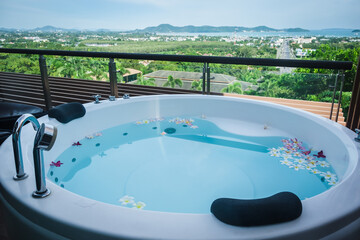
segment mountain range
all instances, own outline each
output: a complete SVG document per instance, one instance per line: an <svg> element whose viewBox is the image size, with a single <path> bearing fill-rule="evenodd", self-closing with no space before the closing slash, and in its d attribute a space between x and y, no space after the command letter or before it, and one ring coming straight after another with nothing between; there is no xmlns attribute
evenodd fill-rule
<svg viewBox="0 0 360 240"><path fill-rule="evenodd" d="M173 26L169 24L161 24L154 27L148 27L144 29L138 29L134 31L139 32L146 33L144 32L153 33L177 33L181 32L192 33L202 33L237 32L309 32L309 30L298 28L277 29L264 26L259 26L251 28L247 27L231 26L222 26L218 27L212 26L196 26L190 25L181 27Z"/></svg>
<svg viewBox="0 0 360 240"><path fill-rule="evenodd" d="M84 29L81 30L77 29L70 29L62 28L51 26L38 27L33 29L26 29L4 28L0 27L0 32L14 32L18 31L25 32L81 32L116 32L139 33L214 33L237 32L309 32L309 30L301 28L292 28L278 29L272 28L265 26L249 27L233 26L195 26L191 25L178 27L168 24L161 24L157 26L148 27L141 29L123 31L119 30L99 29L94 30ZM335 29L338 30L346 30L344 29ZM335 30L334 28L330 30Z"/></svg>

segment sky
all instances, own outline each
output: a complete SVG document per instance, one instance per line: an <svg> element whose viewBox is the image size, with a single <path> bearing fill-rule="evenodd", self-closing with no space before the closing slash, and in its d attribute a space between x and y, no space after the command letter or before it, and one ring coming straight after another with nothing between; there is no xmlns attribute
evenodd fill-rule
<svg viewBox="0 0 360 240"><path fill-rule="evenodd" d="M166 23L176 26L194 25L199 26L205 25L218 26L233 26L254 27L263 25L277 29L298 27L313 30L331 28L337 28L360 29L360 0L90 0L0 0L0 27L8 28L29 29L49 25L62 28L89 29L93 30L102 28L114 30L134 30Z"/></svg>

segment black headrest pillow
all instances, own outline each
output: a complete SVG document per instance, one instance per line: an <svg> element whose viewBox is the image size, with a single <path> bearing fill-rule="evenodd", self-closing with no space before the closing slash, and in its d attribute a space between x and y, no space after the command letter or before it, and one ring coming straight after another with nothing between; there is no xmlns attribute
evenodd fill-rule
<svg viewBox="0 0 360 240"><path fill-rule="evenodd" d="M269 197L260 199L245 200L225 198L216 199L211 206L211 211L217 219L228 224L238 226L256 226L272 224L294 220L300 216L302 212L302 204L300 199L294 194L290 192L281 192Z"/></svg>
<svg viewBox="0 0 360 240"><path fill-rule="evenodd" d="M84 107L81 103L75 102L71 102L73 103L68 103L60 105L49 110L48 115L48 116L52 118L56 118L59 122L63 123L67 123L73 120L84 116L86 112L86 111Z"/></svg>

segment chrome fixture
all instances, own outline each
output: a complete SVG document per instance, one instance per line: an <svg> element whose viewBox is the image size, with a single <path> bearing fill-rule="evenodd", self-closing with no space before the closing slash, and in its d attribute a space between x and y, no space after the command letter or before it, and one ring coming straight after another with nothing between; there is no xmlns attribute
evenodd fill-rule
<svg viewBox="0 0 360 240"><path fill-rule="evenodd" d="M101 97L101 95L97 94L98 95L94 95L93 97L95 101L94 103L96 104L100 103L100 100L99 100Z"/></svg>
<svg viewBox="0 0 360 240"><path fill-rule="evenodd" d="M115 96L111 96L110 94L109 99L109 101L115 101L116 100Z"/></svg>
<svg viewBox="0 0 360 240"><path fill-rule="evenodd" d="M123 99L129 99L130 97L130 95L128 94L124 94L123 97Z"/></svg>
<svg viewBox="0 0 360 240"><path fill-rule="evenodd" d="M57 134L57 128L51 125L42 123L39 129L36 134L34 142L33 154L34 162L35 175L36 185L36 191L33 192L32 196L35 198L44 198L50 194L50 190L46 188L45 172L44 167L43 154L43 150L47 151L51 149L55 141Z"/></svg>
<svg viewBox="0 0 360 240"><path fill-rule="evenodd" d="M355 133L359 135L358 136L354 138L355 141L360 142L360 129L355 129Z"/></svg>
<svg viewBox="0 0 360 240"><path fill-rule="evenodd" d="M20 117L17 120L14 125L12 135L12 140L13 148L15 163L16 170L16 174L13 178L15 179L13 180L22 180L28 177L28 175L24 172L24 168L22 154L21 142L20 139L22 127L28 122L31 122L34 129L37 132L40 127L40 125L38 121L33 115L29 114L25 114Z"/></svg>

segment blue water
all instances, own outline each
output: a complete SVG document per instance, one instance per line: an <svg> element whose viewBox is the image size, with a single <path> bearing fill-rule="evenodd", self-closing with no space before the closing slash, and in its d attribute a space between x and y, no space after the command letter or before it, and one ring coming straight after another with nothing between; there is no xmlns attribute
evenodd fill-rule
<svg viewBox="0 0 360 240"><path fill-rule="evenodd" d="M283 147L285 143L295 146L292 142L280 136L272 137L254 137L234 134L222 130L210 121L200 118L186 118L149 119L122 125L96 133L91 133L82 139L77 140L81 145L71 146L58 157L56 161L60 161L60 166L51 166L47 176L51 181L72 192L93 199L107 203L133 208L169 212L196 213L209 213L211 202L220 197L247 199L267 197L282 191L290 191L296 194L302 199L308 198L318 194L328 189L330 180L326 180L320 173L313 173L307 169L294 170L299 158L294 155L302 151L293 151L292 163L283 164L283 157L288 158ZM327 166L323 172L333 173L331 166ZM324 158L316 162L327 165ZM302 143L303 148L310 149L306 144ZM313 170L322 167L316 166Z"/></svg>

